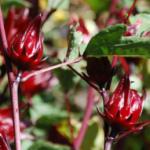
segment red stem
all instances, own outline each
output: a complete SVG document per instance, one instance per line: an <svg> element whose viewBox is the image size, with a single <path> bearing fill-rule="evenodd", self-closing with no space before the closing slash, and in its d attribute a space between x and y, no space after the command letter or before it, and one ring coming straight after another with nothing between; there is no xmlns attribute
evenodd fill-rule
<svg viewBox="0 0 150 150"><path fill-rule="evenodd" d="M42 15L42 24L44 24L47 20L56 10L57 9L52 9L49 11L45 11Z"/></svg>
<svg viewBox="0 0 150 150"><path fill-rule="evenodd" d="M10 93L12 103L13 113L14 132L15 138L15 142L16 150L21 150L21 146L20 129L20 123L19 114L18 97L18 88L19 80L14 80L14 75L13 73L11 64L9 58L8 59L6 52L7 54L8 45L5 32L3 18L1 7L0 8L0 36L2 47L3 48L2 52L4 56L6 65L7 73L9 83Z"/></svg>
<svg viewBox="0 0 150 150"><path fill-rule="evenodd" d="M125 25L127 22L128 24L129 18L130 17L132 13L135 8L137 1L138 0L134 0L134 1L128 12L128 14L124 21Z"/></svg>
<svg viewBox="0 0 150 150"><path fill-rule="evenodd" d="M124 70L127 75L131 74L130 73L130 69L128 64L125 58L123 57L119 57L119 59Z"/></svg>
<svg viewBox="0 0 150 150"><path fill-rule="evenodd" d="M74 147L75 150L79 150L84 138L86 131L88 127L88 123L90 118L91 117L94 103L94 95L93 91L94 92L93 88L89 87L88 90L87 103L85 111L85 114L83 120L82 125L78 133L78 134L73 143Z"/></svg>
<svg viewBox="0 0 150 150"><path fill-rule="evenodd" d="M82 57L80 57L74 60L67 61L59 64L48 67L37 71L31 72L30 74L23 78L22 79L21 81L23 82L27 80L33 76L46 72L59 68L64 66L73 64L78 62L82 60Z"/></svg>
<svg viewBox="0 0 150 150"><path fill-rule="evenodd" d="M118 56L113 56L112 65L112 67L115 67L117 64L118 60Z"/></svg>

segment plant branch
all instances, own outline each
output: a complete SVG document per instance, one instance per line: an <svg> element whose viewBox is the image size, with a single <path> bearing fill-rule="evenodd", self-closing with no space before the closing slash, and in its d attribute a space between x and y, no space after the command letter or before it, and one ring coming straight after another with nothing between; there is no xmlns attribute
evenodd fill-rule
<svg viewBox="0 0 150 150"><path fill-rule="evenodd" d="M137 1L138 0L134 0L134 1L128 12L128 14L126 18L124 19L124 23L128 23L129 17L130 17L132 13L135 8Z"/></svg>
<svg viewBox="0 0 150 150"><path fill-rule="evenodd" d="M90 118L91 117L94 103L94 95L93 91L94 92L92 87L89 87L88 90L87 102L85 110L85 112L81 128L80 129L77 136L74 140L73 145L75 150L79 150L84 138L86 132L88 127L88 123Z"/></svg>
<svg viewBox="0 0 150 150"><path fill-rule="evenodd" d="M115 67L118 61L118 56L116 54L114 57L113 55L112 63L112 67Z"/></svg>
<svg viewBox="0 0 150 150"><path fill-rule="evenodd" d="M82 79L88 84L95 89L98 93L102 94L102 91L95 85L89 81L86 77L81 74L71 66L69 64L68 66L69 68Z"/></svg>
<svg viewBox="0 0 150 150"><path fill-rule="evenodd" d="M18 86L19 82L18 77L16 81L14 79L14 74L12 70L12 66L10 61L7 55L8 45L6 36L4 26L3 17L1 7L0 8L0 37L2 49L2 52L5 59L5 61L7 73L9 84L10 93L12 105L13 111L13 122L14 128L15 142L16 150L21 150L21 146L20 131L20 122L19 118L18 101Z"/></svg>
<svg viewBox="0 0 150 150"><path fill-rule="evenodd" d="M19 110L18 95L18 89L21 78L21 73L19 73L17 77L13 82L12 80L11 90L12 96L11 94L12 98L13 112L15 127L15 134L16 148L17 150L21 150L21 142L20 127L20 123Z"/></svg>
<svg viewBox="0 0 150 150"><path fill-rule="evenodd" d="M114 139L110 137L108 137L107 139L106 137L104 148L104 150L111 150L112 144Z"/></svg>
<svg viewBox="0 0 150 150"><path fill-rule="evenodd" d="M45 11L42 15L42 24L44 24L47 20L56 10L57 9L53 8L49 11Z"/></svg>
<svg viewBox="0 0 150 150"><path fill-rule="evenodd" d="M37 71L31 72L30 74L23 78L22 79L21 81L23 82L27 80L33 76L46 72L59 68L64 66L73 64L78 62L82 60L82 57L80 57L74 60L67 61L59 64L48 67Z"/></svg>

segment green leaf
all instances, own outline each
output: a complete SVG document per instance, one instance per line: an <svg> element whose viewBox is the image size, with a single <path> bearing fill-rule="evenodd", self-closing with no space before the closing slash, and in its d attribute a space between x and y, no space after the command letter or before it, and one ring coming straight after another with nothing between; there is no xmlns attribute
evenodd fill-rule
<svg viewBox="0 0 150 150"><path fill-rule="evenodd" d="M70 150L70 148L66 146L59 145L50 143L51 142L47 142L41 140L34 142L34 144L27 150Z"/></svg>
<svg viewBox="0 0 150 150"><path fill-rule="evenodd" d="M22 150L28 150L29 148L29 146L30 148L33 143L33 141L29 140L22 140Z"/></svg>
<svg viewBox="0 0 150 150"><path fill-rule="evenodd" d="M112 54L114 55L115 54L128 57L137 57L150 58L150 53L149 49L150 45L150 39L148 38L130 37L126 37L122 38L122 39L120 44L115 44L114 46L114 50Z"/></svg>
<svg viewBox="0 0 150 150"><path fill-rule="evenodd" d="M44 129L47 128L49 129L50 125L54 125L59 123L65 119L69 118L68 117L67 113L64 111L62 111L58 110L60 111L55 111L49 115L45 115L39 118L36 123L37 127L40 128Z"/></svg>
<svg viewBox="0 0 150 150"><path fill-rule="evenodd" d="M112 1L108 0L105 0L105 3L104 0L86 0L86 1L92 9L96 12L100 12L106 10L108 10L110 2Z"/></svg>
<svg viewBox="0 0 150 150"><path fill-rule="evenodd" d="M121 24L117 24L119 25L111 26L101 31L91 39L85 51L85 55L90 56L95 56L99 57L103 55L106 55L113 51L114 49L113 45L117 43L120 43L121 38L126 29L125 25Z"/></svg>
<svg viewBox="0 0 150 150"><path fill-rule="evenodd" d="M74 87L74 82L73 77L74 79L74 73L72 71L63 69L58 69L54 71L55 75L58 77L61 87L63 90L63 91L67 92L72 89L73 85Z"/></svg>
<svg viewBox="0 0 150 150"><path fill-rule="evenodd" d="M82 150L90 150L94 147L94 143L98 133L99 128L99 124L96 122L92 122L89 126L87 132L86 132L84 140L81 147Z"/></svg>
<svg viewBox="0 0 150 150"><path fill-rule="evenodd" d="M58 122L63 119L67 118L67 114L66 111L62 110L61 110L57 107L55 107L51 105L50 104L50 103L43 102L41 98L38 96L34 96L32 99L32 108L30 109L30 113L31 119L33 122L37 122L41 124L46 126L48 123L51 124ZM44 121L43 122L43 124L40 122ZM44 117L45 120L43 121L43 120Z"/></svg>
<svg viewBox="0 0 150 150"><path fill-rule="evenodd" d="M139 57L150 58L150 53L149 49L150 45L150 39L146 37L131 36L129 37L122 37L125 30L126 29L125 26L120 24L121 25L117 25L109 27L101 31L95 36L92 38L87 47L85 51L85 56L92 57L90 56L96 57L111 56L115 55L129 57Z"/></svg>

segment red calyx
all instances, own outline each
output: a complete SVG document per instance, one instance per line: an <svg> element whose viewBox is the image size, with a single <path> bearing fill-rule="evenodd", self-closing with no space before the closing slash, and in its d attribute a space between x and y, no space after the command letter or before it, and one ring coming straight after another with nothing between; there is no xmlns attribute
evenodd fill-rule
<svg viewBox="0 0 150 150"><path fill-rule="evenodd" d="M21 70L29 70L36 69L39 65L41 62L42 57L43 53L42 37L40 34L41 18L41 16L39 15L28 25L24 33L20 31L14 38L12 41L12 43L9 49L8 54L13 63Z"/></svg>
<svg viewBox="0 0 150 150"><path fill-rule="evenodd" d="M142 110L143 101L143 97L139 96L139 95L136 90L130 89L130 83L129 78L128 76L124 76L121 80L113 94L107 102L106 104L105 102L105 107L104 109L106 118L112 125L119 126L122 130L122 126L125 129L133 129L136 124L141 114Z"/></svg>
<svg viewBox="0 0 150 150"><path fill-rule="evenodd" d="M0 132L0 149L3 150L10 150L10 148L8 144L7 139L5 135L5 134L6 133Z"/></svg>
<svg viewBox="0 0 150 150"><path fill-rule="evenodd" d="M29 9L25 8L26 9L17 9L13 7L11 7L8 12L7 19L6 17L5 24L5 29L8 43L10 46L10 43L13 37L20 31L22 31L23 33L23 31L26 27L29 21Z"/></svg>

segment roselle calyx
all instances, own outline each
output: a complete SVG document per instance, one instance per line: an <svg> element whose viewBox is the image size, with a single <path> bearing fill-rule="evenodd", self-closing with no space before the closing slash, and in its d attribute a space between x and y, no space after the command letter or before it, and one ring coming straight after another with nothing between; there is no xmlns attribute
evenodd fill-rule
<svg viewBox="0 0 150 150"><path fill-rule="evenodd" d="M8 43L8 45L10 45L13 38L17 33L18 35L19 30L20 32L24 32L24 31L28 24L30 19L29 16L29 10L28 8L20 9L13 7L11 7L8 12L7 16L5 20L5 27L6 35Z"/></svg>
<svg viewBox="0 0 150 150"><path fill-rule="evenodd" d="M104 102L104 109L105 119L113 126L114 126L119 129L134 129L142 112L143 104L143 100L144 96L140 96L136 90L130 89L130 81L128 76L124 76L120 81L120 82L110 98L105 101Z"/></svg>
<svg viewBox="0 0 150 150"><path fill-rule="evenodd" d="M36 69L40 64L42 60L43 52L42 35L41 37L40 30L42 21L41 20L41 16L39 15L30 23L29 24L25 30L25 32L20 31L13 39L8 51L8 55L12 61L17 67L18 69L23 70L29 70Z"/></svg>

